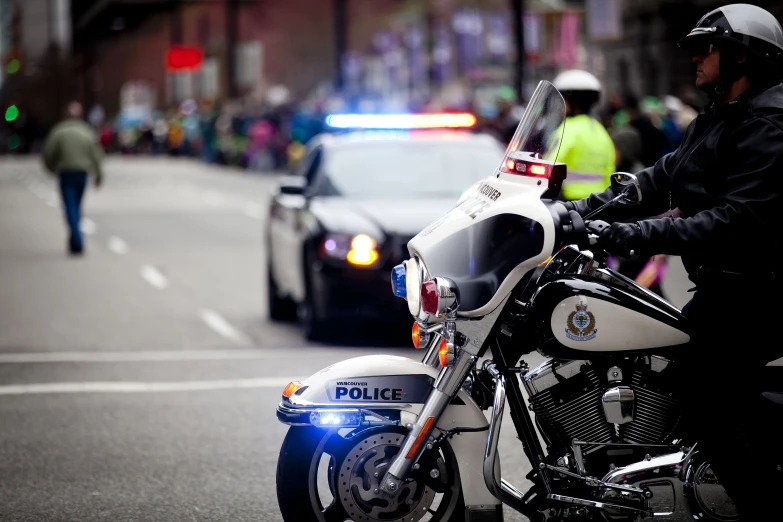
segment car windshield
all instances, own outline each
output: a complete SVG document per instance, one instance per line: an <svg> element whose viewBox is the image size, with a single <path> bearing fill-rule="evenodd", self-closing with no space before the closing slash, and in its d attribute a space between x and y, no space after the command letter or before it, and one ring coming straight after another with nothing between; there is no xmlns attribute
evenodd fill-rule
<svg viewBox="0 0 783 522"><path fill-rule="evenodd" d="M326 154L324 167L325 177L318 193L327 196L364 197L458 197L474 183L492 173L503 155L502 147L489 142L425 140L418 141L356 142L336 147Z"/></svg>

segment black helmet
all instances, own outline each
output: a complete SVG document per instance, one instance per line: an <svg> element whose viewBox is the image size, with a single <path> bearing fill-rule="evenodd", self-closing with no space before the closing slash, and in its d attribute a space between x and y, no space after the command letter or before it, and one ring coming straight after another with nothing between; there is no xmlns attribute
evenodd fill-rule
<svg viewBox="0 0 783 522"><path fill-rule="evenodd" d="M719 41L729 42L748 49L751 53L751 59L760 65L771 65L775 68L773 75L779 80L783 75L783 29L775 17L767 11L759 7L747 4L733 4L718 8L708 13L701 18L694 29L679 41L678 45L683 48L692 50L702 45Z"/></svg>

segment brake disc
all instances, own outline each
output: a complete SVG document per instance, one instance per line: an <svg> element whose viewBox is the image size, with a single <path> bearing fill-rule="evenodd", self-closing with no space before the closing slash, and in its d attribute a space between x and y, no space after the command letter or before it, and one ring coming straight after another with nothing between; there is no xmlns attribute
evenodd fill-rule
<svg viewBox="0 0 783 522"><path fill-rule="evenodd" d="M347 454L336 477L339 500L350 517L356 522L417 522L427 513L436 495L435 491L419 480L410 477L401 485L398 493L393 499L380 492L380 484L394 456L398 453L405 435L393 432L382 432L364 438L355 443Z"/></svg>

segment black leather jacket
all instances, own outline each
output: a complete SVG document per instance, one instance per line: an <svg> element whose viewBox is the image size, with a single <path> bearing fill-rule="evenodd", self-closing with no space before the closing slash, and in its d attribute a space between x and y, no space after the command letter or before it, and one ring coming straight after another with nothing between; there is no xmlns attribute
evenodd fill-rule
<svg viewBox="0 0 783 522"><path fill-rule="evenodd" d="M650 217L678 208L682 217L665 217L640 220L640 227L652 253L680 255L692 279L698 283L699 273L708 272L750 274L761 277L768 273L779 280L781 273L780 245L783 240L783 208L781 200L781 181L783 177L783 83L758 91L752 91L728 105L710 107L693 121L687 130L680 147L637 175L642 188L642 203L637 206L618 205L595 217L607 221L626 221L637 216ZM583 215L613 198L616 193L610 188L575 203L577 212Z"/></svg>

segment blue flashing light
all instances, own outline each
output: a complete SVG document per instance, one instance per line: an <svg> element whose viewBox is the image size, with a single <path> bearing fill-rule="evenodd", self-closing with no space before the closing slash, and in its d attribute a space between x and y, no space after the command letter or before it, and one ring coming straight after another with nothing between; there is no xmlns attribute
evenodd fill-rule
<svg viewBox="0 0 783 522"><path fill-rule="evenodd" d="M313 426L325 428L342 427L356 427L360 426L363 420L361 413L357 410L316 410L310 414L310 421Z"/></svg>
<svg viewBox="0 0 783 522"><path fill-rule="evenodd" d="M399 264L392 269L391 274L391 284L394 295L403 299L407 298L406 281L406 268L404 264Z"/></svg>
<svg viewBox="0 0 783 522"><path fill-rule="evenodd" d="M476 117L468 113L445 113L441 114L338 114L327 116L326 123L330 127L342 129L370 129L383 130L400 129L404 130L413 129L460 128L468 128L476 125Z"/></svg>

